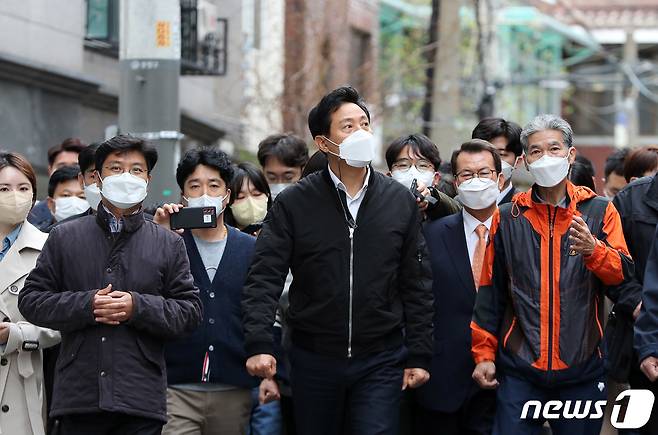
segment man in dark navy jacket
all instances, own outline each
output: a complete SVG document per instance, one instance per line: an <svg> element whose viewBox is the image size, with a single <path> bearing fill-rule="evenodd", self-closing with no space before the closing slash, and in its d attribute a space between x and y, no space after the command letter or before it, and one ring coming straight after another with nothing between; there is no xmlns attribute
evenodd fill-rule
<svg viewBox="0 0 658 435"><path fill-rule="evenodd" d="M194 150L186 153L178 166L176 176L186 207L215 207L217 227L187 230L182 233L190 262L190 267L204 307L204 321L192 335L167 345L165 354L168 378L168 421L163 434L206 433L204 428L212 428L213 433L236 435L243 434L251 411L251 389L258 386L258 380L247 373L244 363L246 357L241 320L241 293L254 250L255 238L224 224L223 213L230 199L229 183L233 176L231 161L224 152L214 149ZM154 221L168 227L170 215L179 211L183 204L167 204L157 210Z"/></svg>
<svg viewBox="0 0 658 435"><path fill-rule="evenodd" d="M58 226L52 230L37 262L18 297L19 311L33 324L59 330L62 336L61 349L55 373L51 416L59 420L57 433L65 435L160 434L166 415L165 342L184 336L197 328L202 318L202 308L198 290L194 285L184 244L179 236L144 219L142 204L147 194L152 171L157 161L157 151L142 139L121 135L101 143L95 156L97 176L101 181L102 203L96 216L86 216ZM37 343L23 350L40 350Z"/></svg>
<svg viewBox="0 0 658 435"><path fill-rule="evenodd" d="M435 304L434 325L434 349L429 382L417 391L418 408L415 429L416 434L489 434L492 428L495 405L495 392L491 390L481 390L473 380L472 375L475 366L471 353L471 335L470 326L477 289L475 273L477 272L478 256L483 256L488 232L496 206L496 199L505 180L501 173L501 159L495 148L485 141L474 140L465 144L453 155L452 166L455 176L455 182L464 206L461 212L427 224L424 229L431 260Z"/></svg>

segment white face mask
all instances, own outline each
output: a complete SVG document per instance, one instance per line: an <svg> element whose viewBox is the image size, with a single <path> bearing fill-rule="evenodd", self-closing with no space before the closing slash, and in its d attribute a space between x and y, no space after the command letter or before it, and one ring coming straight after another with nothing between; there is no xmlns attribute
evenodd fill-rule
<svg viewBox="0 0 658 435"><path fill-rule="evenodd" d="M83 189L85 193L86 199L92 209L96 211L101 200L101 195L100 190L96 184L93 183L89 185L85 185Z"/></svg>
<svg viewBox="0 0 658 435"><path fill-rule="evenodd" d="M271 193L272 199L275 199L277 195L283 191L283 190L292 185L292 183L272 183L274 184L269 184L270 191Z"/></svg>
<svg viewBox="0 0 658 435"><path fill-rule="evenodd" d="M538 186L550 188L555 186L565 179L568 175L570 166L569 161L569 151L565 157L556 157L545 155L538 160L529 165L529 171Z"/></svg>
<svg viewBox="0 0 658 435"><path fill-rule="evenodd" d="M498 182L489 178L483 178L476 177L461 183L457 188L460 202L465 206L474 210L481 210L487 208L496 203L500 191L498 187Z"/></svg>
<svg viewBox="0 0 658 435"><path fill-rule="evenodd" d="M54 217L58 222L66 219L72 216L80 214L88 210L90 207L89 203L85 200L75 196L70 197L63 197L55 199L55 208Z"/></svg>
<svg viewBox="0 0 658 435"><path fill-rule="evenodd" d="M104 179L101 179L102 183L101 195L116 207L120 209L129 209L143 202L147 195L147 181L139 177L133 175L128 172L121 173L123 174L109 176Z"/></svg>
<svg viewBox="0 0 658 435"><path fill-rule="evenodd" d="M435 172L429 171L419 171L414 164L409 169L405 170L401 170L397 169L392 171L391 174L392 178L397 181L403 185L407 188L410 189L413 181L415 178L418 182L422 182L426 187L431 187L434 179Z"/></svg>
<svg viewBox="0 0 658 435"><path fill-rule="evenodd" d="M502 172L501 172L506 182L510 180L511 177L514 170L514 166L513 166L506 162L507 161L501 160L502 166Z"/></svg>
<svg viewBox="0 0 658 435"><path fill-rule="evenodd" d="M326 140L339 147L339 155L330 151L328 152L346 161L347 164L353 167L362 168L368 166L374 158L375 147L373 135L365 130L360 129L347 136L340 145L323 136Z"/></svg>
<svg viewBox="0 0 658 435"><path fill-rule="evenodd" d="M224 210L223 204L224 200L228 197L228 194L223 197L215 197L205 194L200 197L192 198L185 198L187 202L189 207L207 207L214 206L216 210L216 215L219 216Z"/></svg>

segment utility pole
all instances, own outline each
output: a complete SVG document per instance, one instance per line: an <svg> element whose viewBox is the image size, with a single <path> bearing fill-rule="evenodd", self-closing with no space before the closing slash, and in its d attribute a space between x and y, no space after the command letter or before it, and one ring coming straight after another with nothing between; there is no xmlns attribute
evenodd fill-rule
<svg viewBox="0 0 658 435"><path fill-rule="evenodd" d="M181 47L180 36L180 0L120 0L120 51L119 132L145 138L156 147L158 152L158 163L155 168L149 188L148 204L177 201L178 197L174 196L179 190L175 182L175 169L180 156L179 140L181 136L179 132L180 127L179 87Z"/></svg>

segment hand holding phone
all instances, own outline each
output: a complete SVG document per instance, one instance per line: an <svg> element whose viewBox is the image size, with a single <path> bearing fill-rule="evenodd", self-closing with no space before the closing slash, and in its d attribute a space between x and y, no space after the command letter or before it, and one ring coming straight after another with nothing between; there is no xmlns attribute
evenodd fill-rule
<svg viewBox="0 0 658 435"><path fill-rule="evenodd" d="M205 207L187 207L179 209L178 213L171 214L170 219L170 226L172 230L186 229L217 228L217 221L216 208L213 206L207 206Z"/></svg>

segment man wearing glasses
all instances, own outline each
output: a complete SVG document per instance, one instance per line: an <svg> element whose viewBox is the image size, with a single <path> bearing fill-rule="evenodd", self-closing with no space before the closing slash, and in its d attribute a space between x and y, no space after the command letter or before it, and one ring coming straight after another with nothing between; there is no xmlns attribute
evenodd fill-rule
<svg viewBox="0 0 658 435"><path fill-rule="evenodd" d="M576 412L574 406L606 399L604 356L602 346L605 295L616 302L624 295L622 284L632 278L633 266L623 234L619 215L613 205L587 188L573 185L568 179L569 169L576 157L571 126L564 120L554 115L540 115L527 124L521 134L525 163L535 182L530 191L518 194L511 203L503 205L494 213L472 320L472 352L476 365L472 376L482 388L498 390L493 435L506 435L539 433L547 415L555 416L548 419L554 434L599 434L603 413L593 409L587 412L588 418L564 418ZM537 401L542 404L528 408L527 401Z"/></svg>
<svg viewBox="0 0 658 435"><path fill-rule="evenodd" d="M458 202L436 188L441 178L438 169L442 163L437 146L426 136L421 134L413 134L399 137L392 142L387 149L385 156L389 171L389 175L407 188L411 189L414 179L417 183L417 190L426 199L416 198L419 208L427 219L433 220L453 214L458 212L461 208ZM431 196L436 201L427 201Z"/></svg>
<svg viewBox="0 0 658 435"><path fill-rule="evenodd" d="M481 390L471 377L475 365L470 353L471 335L469 328L484 257L486 243L496 207L496 201L505 181L501 173L501 159L499 153L490 143L483 140L475 139L463 144L453 155L451 163L454 173L456 186L464 207L462 212L428 224L424 227L424 233L429 249L432 268L434 297L436 302L434 317L434 349L429 382L417 391L416 425L418 435L432 435L439 427L442 434L487 434L491 432L495 407L495 393L487 390Z"/></svg>
<svg viewBox="0 0 658 435"><path fill-rule="evenodd" d="M202 308L198 290L194 284L184 243L179 235L145 219L142 211L152 170L157 161L157 152L143 140L128 136L118 136L100 144L95 155L96 174L102 197L96 215L85 216L53 228L37 262L18 297L19 311L32 323L61 331L62 341L55 375L51 415L58 419L58 433L65 435L159 434L166 419L166 374L164 356L164 342L178 338L196 329L202 319ZM38 350L38 342L32 350Z"/></svg>

